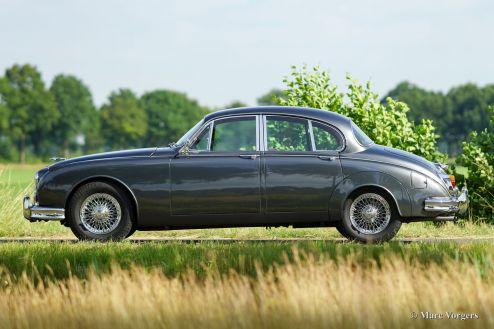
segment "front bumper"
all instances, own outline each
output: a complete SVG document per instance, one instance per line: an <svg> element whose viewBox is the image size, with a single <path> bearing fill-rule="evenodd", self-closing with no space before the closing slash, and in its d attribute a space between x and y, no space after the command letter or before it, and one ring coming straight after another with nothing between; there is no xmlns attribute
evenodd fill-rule
<svg viewBox="0 0 494 329"><path fill-rule="evenodd" d="M468 207L468 191L464 186L461 191L455 195L448 197L430 197L425 200L424 209L427 212L431 212L438 213L437 219L448 220L454 220L456 215L465 213Z"/></svg>
<svg viewBox="0 0 494 329"><path fill-rule="evenodd" d="M57 220L61 220L65 219L65 209L61 208L40 207L36 204L32 203L29 196L25 196L23 199L23 213L24 217L30 221L42 221Z"/></svg>

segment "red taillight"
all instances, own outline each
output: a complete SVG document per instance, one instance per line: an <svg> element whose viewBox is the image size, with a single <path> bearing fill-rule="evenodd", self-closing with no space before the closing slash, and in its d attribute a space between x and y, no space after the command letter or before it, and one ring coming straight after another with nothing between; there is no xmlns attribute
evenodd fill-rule
<svg viewBox="0 0 494 329"><path fill-rule="evenodd" d="M450 175L449 177L451 181L451 183L454 189L456 186L455 176L454 175Z"/></svg>

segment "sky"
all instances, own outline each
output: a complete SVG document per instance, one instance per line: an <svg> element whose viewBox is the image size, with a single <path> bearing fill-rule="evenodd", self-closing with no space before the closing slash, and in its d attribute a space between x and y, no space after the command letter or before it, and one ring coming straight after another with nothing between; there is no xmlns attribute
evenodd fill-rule
<svg viewBox="0 0 494 329"><path fill-rule="evenodd" d="M334 82L344 87L346 72L362 81L371 80L376 91L383 94L405 79L430 90L445 91L455 85L472 82L482 85L494 82L494 0L374 0L370 1L344 0L217 0L207 1L141 0L137 1L113 0L0 0L0 73L15 63L30 63L37 66L47 84L59 73L76 75L89 86L97 105L104 103L111 92L120 88L130 88L139 94L156 89L170 89L184 92L204 105L221 108L235 99L255 106L256 99L273 88L283 88L282 78L289 74L291 65L319 65L330 72Z"/></svg>

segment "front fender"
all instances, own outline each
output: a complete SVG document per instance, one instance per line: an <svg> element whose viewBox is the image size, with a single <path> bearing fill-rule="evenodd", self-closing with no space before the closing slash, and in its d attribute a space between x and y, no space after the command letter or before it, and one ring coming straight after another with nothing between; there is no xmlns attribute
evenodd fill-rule
<svg viewBox="0 0 494 329"><path fill-rule="evenodd" d="M363 172L355 173L344 178L336 187L330 199L329 206L329 213L330 219L336 221L342 218L344 206L345 202L352 192L360 188L367 187L374 187L386 190L391 196L395 202L400 216L405 217L410 216L412 209L410 198L406 188L395 178L387 173L376 171L367 171Z"/></svg>

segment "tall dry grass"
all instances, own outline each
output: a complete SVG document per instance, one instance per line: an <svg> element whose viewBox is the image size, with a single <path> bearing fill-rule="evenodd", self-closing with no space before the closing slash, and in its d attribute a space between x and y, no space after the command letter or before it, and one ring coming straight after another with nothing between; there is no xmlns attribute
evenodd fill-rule
<svg viewBox="0 0 494 329"><path fill-rule="evenodd" d="M434 264L426 265L398 257L387 258L379 265L361 267L357 261L350 259L337 261L309 258L297 259L294 263L274 268L266 272L259 271L257 278L231 273L227 275L211 274L199 280L192 271L179 277L168 278L160 271L137 268L126 270L114 267L111 274L100 275L92 274L86 281L75 278L34 286L27 277L19 283L14 283L4 274L3 287L0 291L0 323L2 328L48 328L52 329L89 328L324 328L426 328L434 327L463 328L494 328L494 273L479 273L477 267L450 260L441 265ZM446 312L467 314L476 313L480 319L447 319ZM446 319L424 320L419 312L434 312L443 314ZM419 315L417 319L410 318L413 311Z"/></svg>

